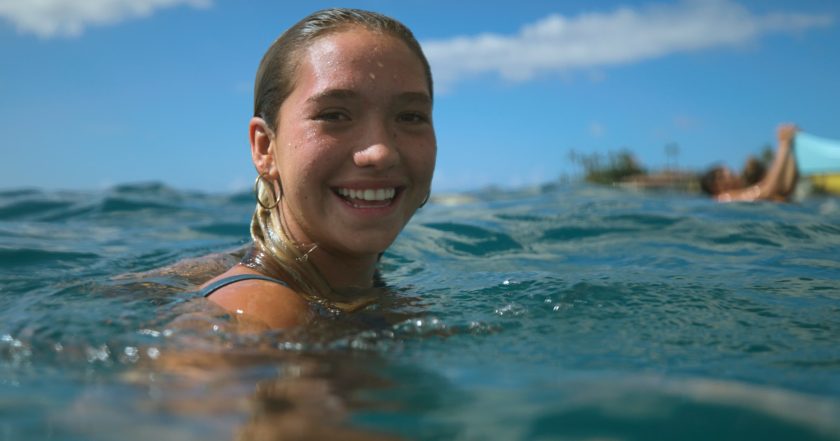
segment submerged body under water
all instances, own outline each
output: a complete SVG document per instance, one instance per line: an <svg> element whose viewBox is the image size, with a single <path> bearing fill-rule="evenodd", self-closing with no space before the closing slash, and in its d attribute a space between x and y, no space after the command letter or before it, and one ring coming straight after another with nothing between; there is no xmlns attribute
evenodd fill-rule
<svg viewBox="0 0 840 441"><path fill-rule="evenodd" d="M382 260L382 274L392 293L378 303L354 314L322 314L310 326L288 332L237 333L232 318L195 296L196 284L236 261L228 253L248 244L248 222L255 203L250 194L221 195L181 192L159 185L134 185L93 193L14 191L0 192L0 440L455 439L473 440L840 439L840 198L815 198L794 204L720 204L695 196L634 192L578 185L557 185L518 191L486 191L434 200L420 211Z"/></svg>

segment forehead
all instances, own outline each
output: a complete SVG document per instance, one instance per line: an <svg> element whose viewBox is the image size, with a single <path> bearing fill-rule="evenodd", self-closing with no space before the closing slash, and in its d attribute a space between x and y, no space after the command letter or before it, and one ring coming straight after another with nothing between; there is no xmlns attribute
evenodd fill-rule
<svg viewBox="0 0 840 441"><path fill-rule="evenodd" d="M392 35L356 26L327 34L318 38L301 52L295 80L296 90L300 87L321 90L332 88L354 88L369 85L395 86L428 93L425 69L421 60L403 41Z"/></svg>

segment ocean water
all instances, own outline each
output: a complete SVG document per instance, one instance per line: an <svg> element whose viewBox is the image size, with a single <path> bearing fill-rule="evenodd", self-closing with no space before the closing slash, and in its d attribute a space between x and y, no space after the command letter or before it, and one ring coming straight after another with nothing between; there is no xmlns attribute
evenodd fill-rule
<svg viewBox="0 0 840 441"><path fill-rule="evenodd" d="M247 244L248 222L255 203L249 194L215 195L178 191L159 184L121 186L98 192L7 191L0 193L0 440L232 440L326 439L507 440L743 440L840 440L840 198L822 197L791 204L718 204L697 196L560 184L513 191L486 191L436 198L417 215L383 259L381 271L393 293L361 313L323 316L304 329L256 334L237 332L231 318L194 295L195 285L236 260L229 254Z"/></svg>

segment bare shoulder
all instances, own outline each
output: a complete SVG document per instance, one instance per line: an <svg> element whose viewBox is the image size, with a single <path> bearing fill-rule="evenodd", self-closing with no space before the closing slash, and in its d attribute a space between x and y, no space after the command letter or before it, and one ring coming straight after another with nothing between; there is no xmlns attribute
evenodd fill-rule
<svg viewBox="0 0 840 441"><path fill-rule="evenodd" d="M206 298L233 314L242 314L251 319L256 319L272 328L287 328L303 324L310 318L312 311L303 297L298 293L287 286L264 280L243 280L220 288ZM260 274L255 271L240 265L236 265L224 273L206 282L202 287L203 288L220 279L232 276L246 274Z"/></svg>

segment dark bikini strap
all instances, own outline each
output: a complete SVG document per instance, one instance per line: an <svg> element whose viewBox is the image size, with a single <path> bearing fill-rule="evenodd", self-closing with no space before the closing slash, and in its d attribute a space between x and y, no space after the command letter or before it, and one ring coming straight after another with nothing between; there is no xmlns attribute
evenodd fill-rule
<svg viewBox="0 0 840 441"><path fill-rule="evenodd" d="M224 278L216 281L199 291L199 294L203 297L207 297L219 289L228 285L244 280L263 280L279 284L285 286L289 286L284 281L266 276L254 274L241 274Z"/></svg>

